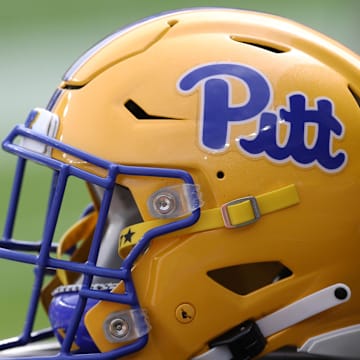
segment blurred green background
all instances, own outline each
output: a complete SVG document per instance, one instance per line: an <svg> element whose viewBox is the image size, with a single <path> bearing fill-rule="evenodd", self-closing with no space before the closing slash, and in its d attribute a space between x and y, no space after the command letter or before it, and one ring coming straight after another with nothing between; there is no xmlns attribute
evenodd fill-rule
<svg viewBox="0 0 360 360"><path fill-rule="evenodd" d="M65 70L88 48L119 27L155 13L178 8L209 6L233 7L261 11L281 15L300 22L321 31L360 53L360 20L360 0L254 0L250 1L210 0L206 1L184 0L131 0L64 0L60 1L44 0L0 0L0 139L4 137L16 123L20 123L24 121L30 109L38 106L45 107ZM31 287L32 271L30 266L0 260L0 338L17 335L24 323L25 306ZM28 177L23 199L27 204L21 211L22 218L15 233L20 238L38 239L42 233L37 229L42 222L46 199L49 177L44 169L34 167L30 169L32 178ZM3 227L14 169L16 159L0 150L0 227ZM66 205L58 232L61 233L78 216L82 206L87 201L85 192L75 182L72 186L72 195L66 198ZM45 323L44 316L40 317L39 326Z"/></svg>

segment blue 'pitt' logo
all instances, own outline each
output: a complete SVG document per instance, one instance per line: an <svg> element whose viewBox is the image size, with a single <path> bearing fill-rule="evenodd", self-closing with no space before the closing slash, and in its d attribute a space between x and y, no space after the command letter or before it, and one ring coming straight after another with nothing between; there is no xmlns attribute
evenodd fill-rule
<svg viewBox="0 0 360 360"><path fill-rule="evenodd" d="M265 111L272 99L272 88L265 76L257 70L248 66L236 63L210 63L192 69L181 77L178 83L178 88L181 93L186 94L193 92L197 87L201 89L201 110L200 143L202 147L211 152L222 152L226 150L232 125L256 119L257 123L256 135L251 137L241 135L236 141L240 150L253 157L265 156L271 161L279 163L290 161L301 167L308 167L315 164L325 171L330 172L340 171L345 165L347 160L347 153L342 150L333 151L333 140L342 138L345 130L343 124L334 114L334 104L329 98L318 98L314 107L309 107L307 96L301 92L289 94L287 107L280 108L277 113ZM230 78L241 83L247 91L247 102L242 104L232 104L232 86L229 80ZM288 129L286 139L280 144L279 137L279 124L280 120ZM315 129L315 134L311 144L307 142L308 131L311 126Z"/></svg>

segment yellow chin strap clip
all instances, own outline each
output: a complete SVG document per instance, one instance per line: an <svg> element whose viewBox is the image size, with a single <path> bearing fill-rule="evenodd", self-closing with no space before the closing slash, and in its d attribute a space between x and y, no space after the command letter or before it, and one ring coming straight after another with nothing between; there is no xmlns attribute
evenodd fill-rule
<svg viewBox="0 0 360 360"><path fill-rule="evenodd" d="M162 236L164 237L177 236L195 233L224 227L230 229L241 227L251 224L259 220L261 216L298 204L300 201L298 193L294 184L293 184L256 196L249 196L240 198L229 202L217 208L202 210L199 220L192 226ZM158 219L132 225L123 229L120 235L118 252L121 257L125 258L131 250L142 238L145 233L151 229L168 223L175 220L163 219Z"/></svg>

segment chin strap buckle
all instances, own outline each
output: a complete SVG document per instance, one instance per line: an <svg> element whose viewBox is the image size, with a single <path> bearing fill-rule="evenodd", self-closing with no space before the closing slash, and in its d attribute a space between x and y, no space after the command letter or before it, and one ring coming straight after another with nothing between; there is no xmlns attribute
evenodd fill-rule
<svg viewBox="0 0 360 360"><path fill-rule="evenodd" d="M248 360L253 358L261 353L264 349L266 345L266 339L263 335L256 323L253 321L249 320L235 327L210 343L210 348L214 347L225 346L229 349L232 355L232 360Z"/></svg>
<svg viewBox="0 0 360 360"><path fill-rule="evenodd" d="M261 353L264 349L267 342L265 338L257 325L254 321L249 320L233 328L219 337L209 343L210 349L206 352L191 359L193 360L248 360L252 359Z"/></svg>

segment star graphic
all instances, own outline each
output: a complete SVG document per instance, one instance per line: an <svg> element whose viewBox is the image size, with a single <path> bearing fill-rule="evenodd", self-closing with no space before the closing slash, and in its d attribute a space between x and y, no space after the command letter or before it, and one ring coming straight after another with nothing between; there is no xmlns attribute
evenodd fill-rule
<svg viewBox="0 0 360 360"><path fill-rule="evenodd" d="M135 233L136 232L132 232L130 227L128 231L126 234L121 236L122 239L124 239L124 243L128 242L131 243L132 241L132 237Z"/></svg>

